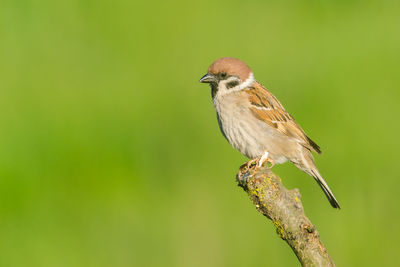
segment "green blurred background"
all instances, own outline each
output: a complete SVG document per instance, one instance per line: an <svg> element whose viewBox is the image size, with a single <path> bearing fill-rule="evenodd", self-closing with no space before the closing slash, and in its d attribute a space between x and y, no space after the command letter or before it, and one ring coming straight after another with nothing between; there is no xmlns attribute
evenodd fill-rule
<svg viewBox="0 0 400 267"><path fill-rule="evenodd" d="M245 158L225 141L219 131L208 86L197 82L213 61L222 56L239 57L253 68L256 78L271 90L308 133L322 148L324 154L316 157L317 164L342 206L341 211L333 210L314 180L289 164L274 167L287 187L300 189L307 214L317 227L328 250L338 266L394 266L398 261L400 231L399 180L400 51L400 3L396 1L138 1L98 1L2 0L0 9L0 266L297 266L297 259L284 241L279 239L272 224L256 211L245 193L236 185L235 174Z"/></svg>

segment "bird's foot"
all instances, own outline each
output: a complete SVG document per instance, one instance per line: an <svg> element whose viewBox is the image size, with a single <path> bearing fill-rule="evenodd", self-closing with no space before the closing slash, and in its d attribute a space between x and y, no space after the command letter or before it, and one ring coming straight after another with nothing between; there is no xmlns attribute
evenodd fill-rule
<svg viewBox="0 0 400 267"><path fill-rule="evenodd" d="M249 171L256 171L264 165L264 163L267 163L267 166L268 168L272 168L275 164L274 160L268 158L268 152L265 152L263 155L250 160L247 162L241 165L240 169L239 167L241 173L245 173ZM270 165L268 165L269 162Z"/></svg>
<svg viewBox="0 0 400 267"><path fill-rule="evenodd" d="M255 158L251 160L242 164L239 168L242 173L245 173L257 167L258 161L259 159L257 158Z"/></svg>
<svg viewBox="0 0 400 267"><path fill-rule="evenodd" d="M259 158L255 158L253 159L252 159L246 163L248 169L250 169L256 167L257 167L259 160Z"/></svg>
<svg viewBox="0 0 400 267"><path fill-rule="evenodd" d="M274 160L273 160L269 158L268 157L269 153L267 152L265 152L261 157L257 158L258 160L257 164L257 168L258 168L262 167L265 162L267 162L267 166L268 168L272 168L275 164ZM272 165L268 166L268 164L269 163Z"/></svg>

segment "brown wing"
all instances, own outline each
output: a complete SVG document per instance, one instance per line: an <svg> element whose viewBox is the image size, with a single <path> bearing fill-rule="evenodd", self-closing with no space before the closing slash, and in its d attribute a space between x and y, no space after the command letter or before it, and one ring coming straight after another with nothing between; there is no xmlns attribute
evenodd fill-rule
<svg viewBox="0 0 400 267"><path fill-rule="evenodd" d="M257 118L263 121L280 132L288 136L292 137L296 139L305 147L318 153L321 153L320 147L314 142L310 139L296 122L284 108L274 95L273 95L265 88L257 82L253 86L253 87L245 90L249 96L249 100L251 105L250 109Z"/></svg>

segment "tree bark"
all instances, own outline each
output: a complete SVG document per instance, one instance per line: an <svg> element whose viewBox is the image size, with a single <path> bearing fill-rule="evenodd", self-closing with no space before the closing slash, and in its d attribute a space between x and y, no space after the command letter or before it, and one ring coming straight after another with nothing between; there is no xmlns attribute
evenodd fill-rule
<svg viewBox="0 0 400 267"><path fill-rule="evenodd" d="M275 226L277 233L292 249L296 255L302 266L335 266L327 251L321 242L319 234L315 227L307 217L304 212L303 206L300 200L301 196L298 189L289 190L284 187L280 178L276 175L267 167L263 167L256 169L254 165L248 166L245 163L240 169L237 178L239 184L247 193L259 212L271 220Z"/></svg>

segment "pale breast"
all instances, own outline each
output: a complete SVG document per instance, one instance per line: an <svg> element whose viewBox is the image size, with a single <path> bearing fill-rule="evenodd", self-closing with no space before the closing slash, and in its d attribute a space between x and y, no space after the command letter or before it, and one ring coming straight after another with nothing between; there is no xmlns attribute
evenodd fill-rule
<svg viewBox="0 0 400 267"><path fill-rule="evenodd" d="M270 158L275 160L277 164L287 161L285 149L280 147L281 143L287 142L287 138L283 136L273 128L254 117L250 111L248 102L243 100L246 99L239 96L241 92L226 95L220 98L214 99L214 104L217 114L218 123L221 131L224 136L233 147L238 150L244 155L249 158L254 158L260 156L267 151L270 153Z"/></svg>

